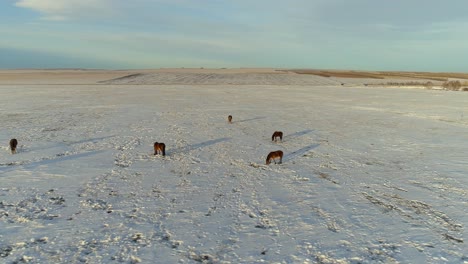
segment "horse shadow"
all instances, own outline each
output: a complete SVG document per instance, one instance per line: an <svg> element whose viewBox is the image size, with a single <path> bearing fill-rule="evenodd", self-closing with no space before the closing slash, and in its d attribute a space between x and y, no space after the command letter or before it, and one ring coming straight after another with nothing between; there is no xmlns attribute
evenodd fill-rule
<svg viewBox="0 0 468 264"><path fill-rule="evenodd" d="M49 157L45 157L38 161L29 162L27 161L20 162L17 164L13 164L13 163L9 166L5 168L0 168L0 174L1 174L14 170L18 170L17 166L23 166L23 168L29 170L33 170L40 166L50 165L55 163L81 158L87 157L99 154L105 152L105 150L97 150L95 151L91 151L82 153L72 154L66 155L68 154L56 154L55 156Z"/></svg>
<svg viewBox="0 0 468 264"><path fill-rule="evenodd" d="M101 140L115 137L117 135L110 135L112 136L107 136L92 138L76 141L66 142L67 145L72 145L84 143L88 142L92 142L99 141Z"/></svg>
<svg viewBox="0 0 468 264"><path fill-rule="evenodd" d="M59 162L61 162L75 159L87 157L95 155L102 153L103 153L107 150L96 150L94 151L89 151L82 153L72 154L68 155L64 154L56 154L55 157L51 158L47 158L36 162L30 163L24 166L25 169L33 169L39 166L48 165Z"/></svg>
<svg viewBox="0 0 468 264"><path fill-rule="evenodd" d="M290 161L298 157L303 155L313 149L318 147L321 144L319 144L315 143L317 144L312 144L308 146L302 148L293 152L289 153L283 157L283 162L286 161Z"/></svg>
<svg viewBox="0 0 468 264"><path fill-rule="evenodd" d="M108 136L92 138L76 141L66 141L60 142L47 146L36 146L31 148L27 147L22 147L18 149L23 153L31 152L39 150L49 149L56 148L71 146L76 144L80 144L90 142L95 142L109 138L117 137L114 135L110 136Z"/></svg>
<svg viewBox="0 0 468 264"><path fill-rule="evenodd" d="M283 138L288 139L293 139L310 133L314 131L310 129L306 129L306 130L296 132L292 134L287 135Z"/></svg>
<svg viewBox="0 0 468 264"><path fill-rule="evenodd" d="M215 139L202 142L174 149L167 151L168 156L169 155L171 154L182 153L198 149L202 148L219 143L231 140L231 138L227 138L225 137L223 138Z"/></svg>
<svg viewBox="0 0 468 264"><path fill-rule="evenodd" d="M261 117L256 117L248 119L239 120L237 121L233 121L233 123L239 123L252 121L261 119L265 119L267 117L265 116L259 116Z"/></svg>

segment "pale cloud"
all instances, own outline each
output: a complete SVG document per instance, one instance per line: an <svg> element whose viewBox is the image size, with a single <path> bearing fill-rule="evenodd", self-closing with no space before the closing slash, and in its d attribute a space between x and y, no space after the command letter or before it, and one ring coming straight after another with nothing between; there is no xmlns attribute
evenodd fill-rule
<svg viewBox="0 0 468 264"><path fill-rule="evenodd" d="M49 20L64 20L79 17L86 16L86 14L102 12L100 13L107 13L111 6L111 0L19 0L14 4L18 7L26 8L34 10L42 14L44 19Z"/></svg>
<svg viewBox="0 0 468 264"><path fill-rule="evenodd" d="M42 18L28 17L29 24L5 26L0 25L0 48L25 50L41 54L56 54L62 57L86 58L90 61L108 62L111 68L123 67L218 66L261 66L366 69L425 69L443 67L450 70L460 66L468 55L463 45L467 43L466 31L468 27L468 21L464 13L468 5L467 0L451 0L451 6L436 0L427 0L426 5L400 0L386 2L371 0L291 0L287 1L267 0L234 0L230 1L208 0L11 0L20 9L34 10ZM68 20L58 24L51 20Z"/></svg>

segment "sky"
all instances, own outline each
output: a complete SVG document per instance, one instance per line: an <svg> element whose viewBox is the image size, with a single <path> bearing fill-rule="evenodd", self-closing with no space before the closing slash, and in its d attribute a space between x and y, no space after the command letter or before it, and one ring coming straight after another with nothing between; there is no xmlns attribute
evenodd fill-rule
<svg viewBox="0 0 468 264"><path fill-rule="evenodd" d="M231 68L250 67L378 70L436 71L468 72L468 0L299 0L64 0L0 0L0 68L66 68L123 69L198 67L212 68L225 67Z"/></svg>

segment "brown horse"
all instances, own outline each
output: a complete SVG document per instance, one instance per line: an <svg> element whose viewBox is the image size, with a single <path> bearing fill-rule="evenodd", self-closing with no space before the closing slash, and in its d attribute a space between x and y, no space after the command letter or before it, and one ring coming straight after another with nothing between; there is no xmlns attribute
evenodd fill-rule
<svg viewBox="0 0 468 264"><path fill-rule="evenodd" d="M16 150L18 143L17 139L13 138L14 139L11 139L9 143L11 151L12 154L16 154Z"/></svg>
<svg viewBox="0 0 468 264"><path fill-rule="evenodd" d="M276 159L279 158L279 160L278 164L280 164L282 163L283 153L281 150L277 150L269 153L266 159L266 165L269 165L271 162L272 159L276 165L277 164Z"/></svg>
<svg viewBox="0 0 468 264"><path fill-rule="evenodd" d="M232 123L232 115L229 115L228 118L228 122L231 123Z"/></svg>
<svg viewBox="0 0 468 264"><path fill-rule="evenodd" d="M272 141L275 141L276 142L278 137L280 138L280 142L281 140L282 142L283 132L279 131L275 131L272 136Z"/></svg>
<svg viewBox="0 0 468 264"><path fill-rule="evenodd" d="M165 145L166 144L162 143L155 142L154 145L154 155L157 155L159 151L164 157L165 155Z"/></svg>

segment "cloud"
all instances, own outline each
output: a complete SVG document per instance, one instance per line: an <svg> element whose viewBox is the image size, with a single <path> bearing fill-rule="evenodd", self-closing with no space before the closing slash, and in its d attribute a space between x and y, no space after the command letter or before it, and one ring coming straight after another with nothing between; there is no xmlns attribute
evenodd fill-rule
<svg viewBox="0 0 468 264"><path fill-rule="evenodd" d="M46 52L14 48L5 48L0 46L0 56L3 60L0 60L0 69L30 68L75 68L79 67L86 68L105 68L109 67L110 62L97 59L82 58L65 54L58 54L50 52ZM126 64L121 64L116 67L125 65Z"/></svg>
<svg viewBox="0 0 468 264"><path fill-rule="evenodd" d="M69 57L87 58L91 61L108 62L109 67L169 67L202 65L207 66L260 66L334 68L396 69L403 67L441 67L441 61L447 61L445 67L461 65L460 58L466 58L467 52L463 45L468 40L464 33L468 28L468 22L463 12L468 6L467 0L453 0L449 6L436 0L428 0L424 5L403 0L380 4L372 0L292 0L288 1L250 0L221 1L216 0L13 0L17 7L39 12L42 21L28 20L35 23L0 26L1 46ZM68 20L62 24L50 20ZM76 64L89 65L76 60Z"/></svg>
<svg viewBox="0 0 468 264"><path fill-rule="evenodd" d="M65 20L85 16L92 13L107 13L111 6L111 0L19 0L14 4L18 7L31 9L40 13L43 14L43 19L50 20Z"/></svg>

